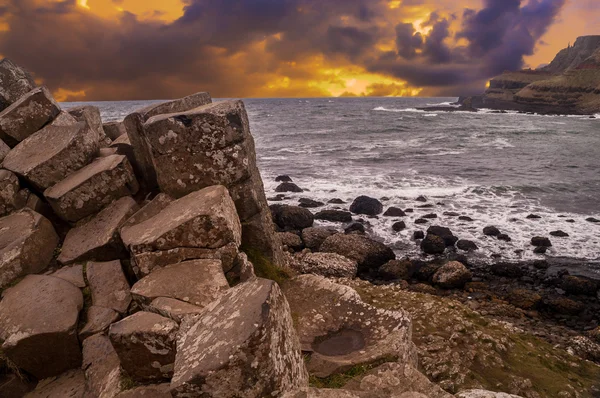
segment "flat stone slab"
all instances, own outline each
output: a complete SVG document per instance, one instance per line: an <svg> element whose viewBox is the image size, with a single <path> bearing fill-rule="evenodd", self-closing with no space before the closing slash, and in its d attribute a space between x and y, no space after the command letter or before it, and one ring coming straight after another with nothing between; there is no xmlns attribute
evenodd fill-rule
<svg viewBox="0 0 600 398"><path fill-rule="evenodd" d="M98 149L98 142L95 134L85 123L65 124L52 123L19 144L5 157L4 166L29 182L35 187L41 191L57 183L89 163L93 158Z"/></svg>
<svg viewBox="0 0 600 398"><path fill-rule="evenodd" d="M115 140L121 136L127 134L127 132L123 123L124 122L108 122L103 124L103 128L105 135L109 138L114 141Z"/></svg>
<svg viewBox="0 0 600 398"><path fill-rule="evenodd" d="M86 380L86 396L93 397L113 397L120 392L121 372L120 361L108 337L101 334L97 334L83 341L83 358L82 369L84 369Z"/></svg>
<svg viewBox="0 0 600 398"><path fill-rule="evenodd" d="M334 253L344 256L357 262L359 271L369 271L367 270L378 268L396 257L393 251L381 242L375 241L363 235L349 234L350 235L338 233L327 238L320 247L320 251Z"/></svg>
<svg viewBox="0 0 600 398"><path fill-rule="evenodd" d="M137 193L139 187L131 166L125 156L119 155L113 155L102 158L98 158L88 165L69 176L44 192L45 196L57 215L68 222L75 222L98 212L104 207L114 201L125 196L131 196Z"/></svg>
<svg viewBox="0 0 600 398"><path fill-rule="evenodd" d="M199 92L188 96L170 101L150 105L144 108L137 110L136 113L142 114L145 120L158 115L175 113L187 111L202 106L212 103L212 99L209 93L205 92Z"/></svg>
<svg viewBox="0 0 600 398"><path fill-rule="evenodd" d="M68 369L80 367L82 358L76 331L79 313L83 306L83 297L80 289L68 282L55 277L38 275L28 275L17 285L4 291L3 298L0 302L0 338L3 352L12 362L38 379L42 379L59 375Z"/></svg>
<svg viewBox="0 0 600 398"><path fill-rule="evenodd" d="M0 219L0 290L22 276L42 272L49 264L60 241L50 221L41 215L29 209L24 209Z"/></svg>
<svg viewBox="0 0 600 398"><path fill-rule="evenodd" d="M7 170L0 170L0 216L6 215L12 211L16 209L17 205L18 197L18 193L20 189L20 184L17 176L13 173Z"/></svg>
<svg viewBox="0 0 600 398"><path fill-rule="evenodd" d="M172 394L177 397L206 395L211 396L241 396L251 398L265 397L288 392L307 385L308 379L298 341L293 329L292 316L284 296L275 282L259 278L241 284L230 290L219 299L213 302L199 315L182 324L178 338L174 374L171 382Z"/></svg>
<svg viewBox="0 0 600 398"><path fill-rule="evenodd" d="M77 264L70 266L66 266L49 275L55 277L68 281L75 286L79 288L86 288L86 283L83 274L83 264Z"/></svg>
<svg viewBox="0 0 600 398"><path fill-rule="evenodd" d="M121 235L123 242L134 253L168 250L181 247L217 249L230 243L241 244L241 225L233 202L226 188L222 186L212 186L190 194L169 204L155 216L137 224L123 229Z"/></svg>
<svg viewBox="0 0 600 398"><path fill-rule="evenodd" d="M193 260L167 266L156 270L136 283L131 289L131 293L136 301L143 305L149 305L155 298L164 297L180 300L203 308L223 294L229 287L228 283L223 272L220 260Z"/></svg>
<svg viewBox="0 0 600 398"><path fill-rule="evenodd" d="M82 122L86 122L90 128L96 132L98 141L101 143L101 146L106 146L111 143L111 139L106 136L103 126L101 118L101 114L99 108L94 106L87 105L85 106L81 106L70 108L66 111L71 115L78 121Z"/></svg>
<svg viewBox="0 0 600 398"><path fill-rule="evenodd" d="M140 382L157 382L169 380L173 373L173 366L175 359L176 346L175 346L178 324L174 321L154 313L141 311L134 314L112 325L109 331L109 337L120 359L122 367L133 380Z"/></svg>
<svg viewBox="0 0 600 398"><path fill-rule="evenodd" d="M80 339L82 341L95 334L105 332L111 324L119 320L120 316L118 312L108 308L97 306L91 306L87 312L87 321L85 325L79 333Z"/></svg>
<svg viewBox="0 0 600 398"><path fill-rule="evenodd" d="M375 362L382 359L394 358L401 362L408 362L413 354L414 346L411 340L411 319L407 313L398 311L389 311L376 308L363 302L358 294L354 289L315 275L302 275L286 283L284 291L290 304L291 311L295 314L297 330L303 351L312 353L306 365L310 373L318 377L327 377L333 374L341 373L356 365Z"/></svg>
<svg viewBox="0 0 600 398"><path fill-rule="evenodd" d="M84 372L80 369L72 369L56 377L51 377L40 381L36 386L35 390L25 395L24 398L52 398L56 397L73 398L83 398L85 391L85 377Z"/></svg>
<svg viewBox="0 0 600 398"><path fill-rule="evenodd" d="M29 72L17 65L7 58L5 58L0 61L0 111L5 109L36 87L35 81Z"/></svg>
<svg viewBox="0 0 600 398"><path fill-rule="evenodd" d="M121 234L127 234L126 229L141 223L148 220L157 215L169 205L169 204L175 200L168 195L163 193L159 193L150 201L146 203L123 224L121 228Z"/></svg>
<svg viewBox="0 0 600 398"><path fill-rule="evenodd" d="M179 323L187 316L202 313L202 308L183 301L165 297L158 297L151 302L148 311L154 312L174 320Z"/></svg>
<svg viewBox="0 0 600 398"><path fill-rule="evenodd" d="M118 260L107 262L88 262L86 269L87 277L92 296L93 305L112 309L122 314L126 312L131 301L130 288L126 278L122 270L121 262Z"/></svg>
<svg viewBox="0 0 600 398"><path fill-rule="evenodd" d="M70 230L65 238L58 261L63 264L69 264L74 262L91 260L96 261L109 261L123 258L127 258L127 251L120 238L119 231L120 226L138 209L138 205L132 197L124 197L109 205L86 223Z"/></svg>
<svg viewBox="0 0 600 398"><path fill-rule="evenodd" d="M39 87L30 91L0 113L0 137L8 146L13 147L25 139L39 130L54 119L60 113L60 107L53 97L48 89L44 87Z"/></svg>

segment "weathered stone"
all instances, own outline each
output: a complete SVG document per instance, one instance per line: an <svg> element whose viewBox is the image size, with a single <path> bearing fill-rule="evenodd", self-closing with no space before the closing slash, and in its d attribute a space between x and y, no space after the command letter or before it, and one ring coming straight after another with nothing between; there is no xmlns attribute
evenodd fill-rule
<svg viewBox="0 0 600 398"><path fill-rule="evenodd" d="M70 266L66 266L49 275L55 277L68 281L75 286L79 288L86 288L86 283L83 274L83 268L82 264L78 264Z"/></svg>
<svg viewBox="0 0 600 398"><path fill-rule="evenodd" d="M395 254L390 248L383 244L361 235L356 235L336 234L326 239L320 247L320 251L325 252L336 253L355 261L358 263L359 271L365 271L373 268L377 268L391 260L395 259Z"/></svg>
<svg viewBox="0 0 600 398"><path fill-rule="evenodd" d="M119 233L119 227L139 208L134 199L130 197L124 197L109 205L87 222L72 229L68 232L63 244L58 260L61 264L68 264L80 261L108 261L127 258L127 251L121 240Z"/></svg>
<svg viewBox="0 0 600 398"><path fill-rule="evenodd" d="M427 254L433 255L445 253L444 252L446 248L446 245L443 238L437 235L432 234L428 233L423 241L422 241L420 246L422 251Z"/></svg>
<svg viewBox="0 0 600 398"><path fill-rule="evenodd" d="M106 148L100 148L97 154L97 157L101 158L119 154L117 148L113 148L110 147Z"/></svg>
<svg viewBox="0 0 600 398"><path fill-rule="evenodd" d="M222 295L229 287L228 283L224 275L220 261L216 260L193 260L171 265L155 270L149 275L140 280L132 287L131 292L135 300L143 305L148 305L155 299L159 297L167 297L184 301L200 307L204 307Z"/></svg>
<svg viewBox="0 0 600 398"><path fill-rule="evenodd" d="M117 398L171 398L172 396L170 392L170 384L166 383L164 384L154 385L138 387L131 390L124 391L117 395Z"/></svg>
<svg viewBox="0 0 600 398"><path fill-rule="evenodd" d="M143 170L137 162L135 155L135 151L133 146L132 146L128 136L126 134L121 136L116 139L111 143L110 148L116 149L117 154L126 156L128 160L132 166L135 174L137 178L143 179Z"/></svg>
<svg viewBox="0 0 600 398"><path fill-rule="evenodd" d="M381 202L377 199L366 196L360 196L354 200L350 207L350 212L357 214L363 214L373 216L383 213L383 206Z"/></svg>
<svg viewBox="0 0 600 398"><path fill-rule="evenodd" d="M121 372L119 358L109 339L105 335L97 334L86 339L83 343L83 362L82 367L84 370L86 378L86 397L109 398L113 398L120 392Z"/></svg>
<svg viewBox="0 0 600 398"><path fill-rule="evenodd" d="M103 124L103 128L105 135L109 138L114 141L121 136L127 134L127 132L123 122L108 122Z"/></svg>
<svg viewBox="0 0 600 398"><path fill-rule="evenodd" d="M2 163L10 151L11 149L4 141L0 139L0 163Z"/></svg>
<svg viewBox="0 0 600 398"><path fill-rule="evenodd" d="M131 166L124 155L114 155L103 158L98 158L88 165L69 176L44 192L45 196L57 215L67 221L76 222L83 218L96 213L104 207L114 201L125 196L134 195L138 190L138 185Z"/></svg>
<svg viewBox="0 0 600 398"><path fill-rule="evenodd" d="M179 323L183 320L184 317L197 314L203 311L201 307L179 300L165 297L158 297L152 301L147 309L148 311L157 313L161 315L172 319Z"/></svg>
<svg viewBox="0 0 600 398"><path fill-rule="evenodd" d="M352 222L352 213L347 211L337 210L324 210L315 214L314 217L315 219L333 222L342 222L340 223Z"/></svg>
<svg viewBox="0 0 600 398"><path fill-rule="evenodd" d="M461 288L472 279L472 274L461 262L453 261L444 265L437 270L433 277L433 283L443 288L449 289L456 288Z"/></svg>
<svg viewBox="0 0 600 398"><path fill-rule="evenodd" d="M4 354L16 365L39 379L56 376L69 369L80 366L81 362L81 353L77 336L77 325L79 312L83 306L83 297L80 290L67 281L49 276L29 275L14 287L6 290L0 303L0 338Z"/></svg>
<svg viewBox="0 0 600 398"><path fill-rule="evenodd" d="M154 167L148 143L145 137L144 124L144 119L142 114L138 113L132 113L125 118L123 122L127 135L134 150L134 155L136 160L135 164L137 168L136 172L143 192L153 192L158 190L158 185L155 167Z"/></svg>
<svg viewBox="0 0 600 398"><path fill-rule="evenodd" d="M395 311L388 311L376 308L363 302L357 292L352 288L332 282L322 277L311 275L302 275L288 282L285 287L285 293L296 320L295 324L303 351L312 353L306 365L310 373L318 377L327 377L333 374L341 373L356 365L370 363L383 359L395 358L401 363L411 362L414 355L414 346L411 341L411 320L407 313Z"/></svg>
<svg viewBox="0 0 600 398"><path fill-rule="evenodd" d="M404 217L407 215L406 214L402 209L395 207L391 207L386 210L386 211L383 215L383 216L390 217Z"/></svg>
<svg viewBox="0 0 600 398"><path fill-rule="evenodd" d="M119 313L111 309L92 305L87 312L87 321L84 327L79 333L80 338L82 341L93 335L106 331L110 325L119 319Z"/></svg>
<svg viewBox="0 0 600 398"><path fill-rule="evenodd" d="M0 113L0 137L8 146L13 147L34 133L53 120L60 113L60 107L54 99L48 89L44 87L39 87L30 91Z"/></svg>
<svg viewBox="0 0 600 398"><path fill-rule="evenodd" d="M0 111L5 109L17 101L23 96L35 88L36 86L34 79L26 70L18 66L6 57L0 61Z"/></svg>
<svg viewBox="0 0 600 398"><path fill-rule="evenodd" d="M358 268L357 262L335 253L306 253L296 255L290 265L294 269L303 274L313 274L328 277L355 278Z"/></svg>
<svg viewBox="0 0 600 398"><path fill-rule="evenodd" d="M338 389L321 389L309 387L304 387L304 388L291 392L285 394L282 398L362 398L367 396L364 393L360 392Z"/></svg>
<svg viewBox="0 0 600 398"><path fill-rule="evenodd" d="M150 105L135 112L142 114L145 121L154 116L166 114L179 113L194 109L212 103L212 99L209 93L205 92L199 92L179 99Z"/></svg>
<svg viewBox="0 0 600 398"><path fill-rule="evenodd" d="M225 187L221 186L212 186L190 194L169 204L155 216L130 227L124 228L121 233L124 244L134 253L169 250L181 247L196 248L217 249L231 243L241 245L241 227L234 204Z"/></svg>
<svg viewBox="0 0 600 398"><path fill-rule="evenodd" d="M175 342L178 329L177 323L172 320L150 312L138 312L110 326L109 334L110 340L120 360L122 368L134 381L143 382L154 382L169 379L173 373L173 366L175 359Z"/></svg>
<svg viewBox="0 0 600 398"><path fill-rule="evenodd" d="M532 291L525 289L513 289L508 295L507 299L511 304L515 306L526 310L530 310L535 308L538 306L542 299L540 295Z"/></svg>
<svg viewBox="0 0 600 398"><path fill-rule="evenodd" d="M459 392L456 396L458 398L523 398L520 396L506 393L498 392L494 392L486 390L476 389L470 389L472 390L467 390Z"/></svg>
<svg viewBox="0 0 600 398"><path fill-rule="evenodd" d="M436 235L442 238L444 242L447 247L451 247L455 245L455 244L459 239L455 236L453 234L449 228L438 226L432 226L428 228L427 233L432 235Z"/></svg>
<svg viewBox="0 0 600 398"><path fill-rule="evenodd" d="M550 239L546 237L533 237L531 240L531 245L535 246L536 247L543 247L547 248L552 246Z"/></svg>
<svg viewBox="0 0 600 398"><path fill-rule="evenodd" d="M57 377L51 377L40 381L33 392L26 394L24 398L83 398L85 391L85 377L84 372L80 369L74 369L65 372Z"/></svg>
<svg viewBox="0 0 600 398"><path fill-rule="evenodd" d="M292 232L280 232L278 234L280 238L283 245L290 249L294 251L301 251L304 247L301 237L297 234Z"/></svg>
<svg viewBox="0 0 600 398"><path fill-rule="evenodd" d="M318 251L323 242L329 237L337 233L335 229L331 228L315 227L307 228L302 230L302 239L306 248L307 248L313 251Z"/></svg>
<svg viewBox="0 0 600 398"><path fill-rule="evenodd" d="M475 242L469 240L465 240L463 239L458 241L457 241L456 245L458 249L465 251L474 251L478 250L478 247Z"/></svg>
<svg viewBox="0 0 600 398"><path fill-rule="evenodd" d="M204 395L209 396L240 396L252 398L280 395L307 385L308 379L298 341L293 329L292 316L285 297L275 282L258 278L241 284L225 293L221 298L209 304L199 316L183 323L178 337L175 370L171 384L174 396L178 397Z"/></svg>
<svg viewBox="0 0 600 398"><path fill-rule="evenodd" d="M484 235L489 236L497 236L501 234L501 233L498 228L497 228L494 226L488 226L483 229L483 231Z"/></svg>
<svg viewBox="0 0 600 398"><path fill-rule="evenodd" d="M25 209L0 219L0 289L5 287L17 279L28 274L38 273L45 269L52 259L54 251L58 244L59 239L51 223L44 217L28 209Z"/></svg>
<svg viewBox="0 0 600 398"><path fill-rule="evenodd" d="M403 260L392 260L388 262L379 268L378 273L380 277L386 280L409 280L413 275L416 269L415 265L408 258Z"/></svg>
<svg viewBox="0 0 600 398"><path fill-rule="evenodd" d="M4 161L3 166L12 171L29 182L37 189L41 191L57 183L89 163L93 158L98 149L98 142L95 134L85 123L80 123L60 125L52 123L23 141L8 154Z"/></svg>
<svg viewBox="0 0 600 398"><path fill-rule="evenodd" d="M101 146L105 146L110 145L111 139L107 137L104 131L99 108L94 106L82 106L70 108L66 111L71 115L79 122L85 122L96 134Z"/></svg>
<svg viewBox="0 0 600 398"><path fill-rule="evenodd" d="M0 216L6 215L17 208L18 194L20 187L19 181L16 175L11 172L7 170L0 170Z"/></svg>
<svg viewBox="0 0 600 398"><path fill-rule="evenodd" d="M273 221L282 231L297 230L303 230L301 229L312 227L314 220L313 214L307 209L298 206L280 205L271 205L270 208Z"/></svg>
<svg viewBox="0 0 600 398"><path fill-rule="evenodd" d="M112 309L122 314L126 312L131 301L131 298L129 285L122 270L121 262L118 260L107 262L88 262L86 272L92 296L93 305Z"/></svg>
<svg viewBox="0 0 600 398"><path fill-rule="evenodd" d="M595 297L597 292L600 288L600 283L594 280L587 278L568 275L562 276L562 281L561 286L563 290L570 294L579 295L586 295L590 296Z"/></svg>
<svg viewBox="0 0 600 398"><path fill-rule="evenodd" d="M275 188L275 192L280 193L292 192L293 193L299 193L304 192L304 190L294 183L290 182L283 182Z"/></svg>

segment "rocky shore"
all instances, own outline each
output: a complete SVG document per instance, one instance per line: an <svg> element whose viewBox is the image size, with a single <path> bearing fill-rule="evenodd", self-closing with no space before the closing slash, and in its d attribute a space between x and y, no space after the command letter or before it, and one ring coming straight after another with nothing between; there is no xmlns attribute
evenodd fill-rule
<svg viewBox="0 0 600 398"><path fill-rule="evenodd" d="M472 264L460 252L475 249L475 243L458 239L449 229L434 225L415 240L430 257L401 260L391 248L367 236L364 217L388 217L395 231L409 228L402 219L408 210L384 205L377 199L364 196L347 205L335 197L327 204L301 197L297 206L268 204L256 162L254 143L243 101L214 102L206 92L140 109L118 123L102 123L99 110L91 105L63 110L45 87L37 87L29 73L6 59L0 62L0 397L120 397L289 397L432 398L597 397L600 392L598 281L550 271L547 263L495 265L491 270ZM287 176L281 176L275 199L303 191ZM536 237L531 241L540 251L551 243L549 237ZM315 226L315 220L325 220L337 228ZM485 232L502 240L501 233L489 227ZM431 213L422 220L435 220Z"/></svg>

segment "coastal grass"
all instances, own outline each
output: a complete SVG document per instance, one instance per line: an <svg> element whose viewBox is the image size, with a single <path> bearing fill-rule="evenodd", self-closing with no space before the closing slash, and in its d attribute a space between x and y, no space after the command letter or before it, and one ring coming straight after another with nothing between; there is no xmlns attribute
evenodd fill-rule
<svg viewBox="0 0 600 398"><path fill-rule="evenodd" d="M288 280L292 278L292 273L288 270L272 263L264 254L255 248L252 247L242 246L241 250L248 256L248 260L253 264L255 273L258 277L275 281L281 286Z"/></svg>
<svg viewBox="0 0 600 398"><path fill-rule="evenodd" d="M374 362L365 364L359 364L351 367L347 370L324 378L320 378L310 374L309 385L315 388L338 389L342 388L351 380L357 377L363 376L371 370L386 363L398 361L396 357L385 357ZM310 355L306 354L304 358L306 362L310 361Z"/></svg>

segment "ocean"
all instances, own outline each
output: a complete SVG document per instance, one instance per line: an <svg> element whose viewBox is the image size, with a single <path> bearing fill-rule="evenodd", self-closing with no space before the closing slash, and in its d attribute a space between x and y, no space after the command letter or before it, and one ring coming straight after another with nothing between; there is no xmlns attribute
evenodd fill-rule
<svg viewBox="0 0 600 398"><path fill-rule="evenodd" d="M417 111L417 107L450 103L457 98L323 98L319 99L245 99L257 150L257 157L268 197L274 196L276 175L287 174L306 192L288 195L284 203L295 204L304 197L325 202L333 198L341 198L349 204L328 206L347 208L356 196L365 195L383 199L384 205L415 209L403 219L409 228L398 234L390 227L396 219L384 217L366 219L369 232L394 248L399 255L420 255L420 250L412 239L414 230L426 230L428 225L417 225L413 222L422 215L434 213L439 216L429 224L449 227L458 238L474 240L480 249L474 256L477 260L486 261L497 257L512 261L545 258L534 253L530 241L533 236L548 236L551 231L561 230L570 235L564 238L550 237L553 245L546 256L600 262L600 225L585 220L591 217L600 218L600 118L528 115L514 113L500 114L485 111L478 113ZM87 102L99 107L104 121L122 120L126 115L153 101ZM513 239L510 243L482 235L482 230L487 225L494 225ZM433 208L418 208L424 203L414 200L421 195L426 196ZM446 216L447 211L470 217L472 222L461 221L455 216ZM529 214L539 215L540 219L526 219ZM64 103L65 108L84 103Z"/></svg>

